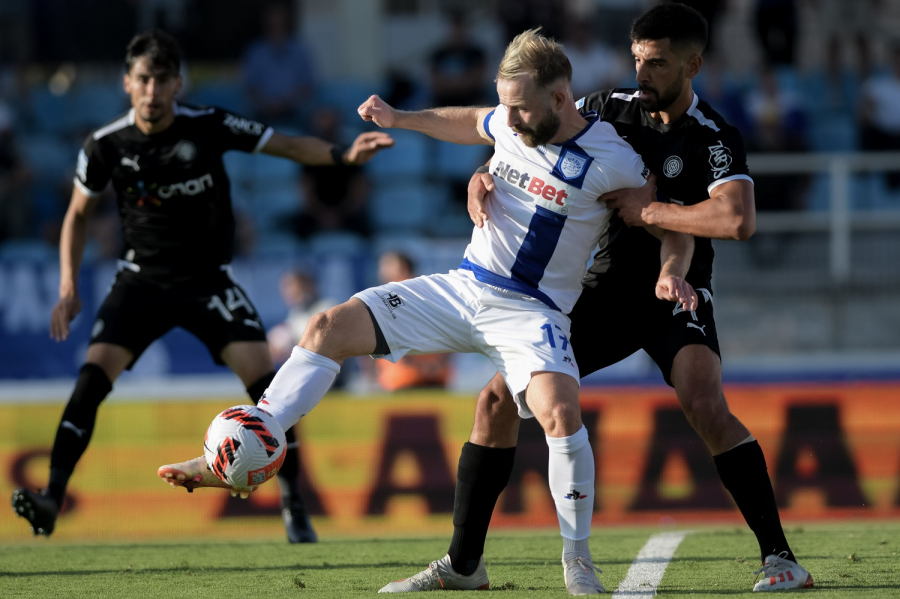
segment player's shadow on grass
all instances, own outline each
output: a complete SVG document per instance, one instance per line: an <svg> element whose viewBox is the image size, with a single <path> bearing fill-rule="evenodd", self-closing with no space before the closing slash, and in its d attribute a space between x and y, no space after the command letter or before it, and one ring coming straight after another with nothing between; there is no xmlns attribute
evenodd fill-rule
<svg viewBox="0 0 900 599"><path fill-rule="evenodd" d="M234 572L236 566L232 565L214 567L186 564L179 564L164 568L135 568L131 567L114 569L109 568L92 570L85 569L73 570L11 572L0 570L0 578L13 578L54 575L61 576L77 576L107 574L169 574L190 572L200 574L205 573ZM325 562L318 564L308 564L273 566L240 566L240 570L248 572L285 571L300 573L305 571L358 569L383 568L405 568L419 566L418 562L407 562L393 561L387 562L360 564L336 564Z"/></svg>

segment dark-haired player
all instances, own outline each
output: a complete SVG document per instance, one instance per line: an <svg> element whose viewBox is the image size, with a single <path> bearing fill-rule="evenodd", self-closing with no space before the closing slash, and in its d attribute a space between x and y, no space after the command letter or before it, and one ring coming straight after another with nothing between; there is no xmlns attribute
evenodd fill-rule
<svg viewBox="0 0 900 599"><path fill-rule="evenodd" d="M755 592L813 586L812 576L797 563L783 533L762 450L751 434L729 410L721 386L721 365L713 311L711 285L713 251L710 239L747 239L756 228L753 189L740 133L693 93L691 81L700 70L708 25L698 12L673 2L657 6L636 20L630 32L639 88L597 92L577 102L582 112L595 111L638 151L656 178L660 202L650 187L609 193L603 197L619 214L585 278L585 288L571 315L573 348L583 376L620 361L643 348L658 365L667 383L673 386L687 418L712 453L720 478L758 539L763 565ZM512 471L519 419L502 379L498 374L480 394L473 431L459 459L454 515L454 533L439 586L422 584L419 590L472 588L472 581L486 581L482 555L491 512ZM659 269L659 244L643 227L649 225L695 235L695 252L686 280L698 291L699 305L693 312L654 297L654 275ZM471 181L469 211L477 226L487 219L484 194L494 185L486 174ZM399 586L391 583L381 591L392 592ZM428 582L434 578L413 577Z"/></svg>
<svg viewBox="0 0 900 599"><path fill-rule="evenodd" d="M394 141L384 132L363 133L346 149L316 138L283 136L264 125L218 108L188 106L174 101L182 86L181 51L174 38L158 30L135 36L126 50L124 88L131 98L131 111L89 135L78 158L75 184L60 239L60 297L51 315L51 336L59 342L68 338L70 322L81 310L77 279L86 239L87 221L110 180L117 195L126 249L112 288L96 316L87 356L61 420L52 449L48 487L40 493L18 487L11 500L17 514L28 519L35 534L51 535L72 472L90 442L98 407L122 371L132 366L149 344L177 325L187 329L205 344L216 362L227 365L242 381L251 399L256 403L275 375L259 314L230 272L235 226L228 179L221 156L227 151L260 152L305 164L362 163ZM282 488L283 514L290 542L314 542L316 538L297 488L298 461L292 429L286 432L290 450L279 475Z"/></svg>

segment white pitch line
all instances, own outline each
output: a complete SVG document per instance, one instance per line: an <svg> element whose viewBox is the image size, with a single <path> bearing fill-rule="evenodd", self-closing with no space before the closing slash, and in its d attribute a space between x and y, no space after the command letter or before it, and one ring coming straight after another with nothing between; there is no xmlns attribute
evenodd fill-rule
<svg viewBox="0 0 900 599"><path fill-rule="evenodd" d="M640 551L631 566L625 578L613 594L613 599L619 598L654 597L667 567L677 548L685 537L691 531L677 531L657 534L651 537Z"/></svg>

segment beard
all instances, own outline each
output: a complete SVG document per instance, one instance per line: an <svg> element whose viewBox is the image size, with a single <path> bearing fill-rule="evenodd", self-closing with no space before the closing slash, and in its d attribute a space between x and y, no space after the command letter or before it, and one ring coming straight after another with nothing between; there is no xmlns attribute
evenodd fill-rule
<svg viewBox="0 0 900 599"><path fill-rule="evenodd" d="M160 112L153 114L146 114L146 113L142 115L142 120L149 123L154 123L158 122L162 120L164 115Z"/></svg>
<svg viewBox="0 0 900 599"><path fill-rule="evenodd" d="M526 146L533 148L549 143L552 138L557 134L561 125L561 120L559 116L548 108L546 116L532 129L523 125L516 126L514 130Z"/></svg>
<svg viewBox="0 0 900 599"><path fill-rule="evenodd" d="M649 112L657 112L665 109L672 105L681 93L683 85L683 68L673 84L668 87L661 92L648 86L640 85L638 90L651 93L651 98L646 100L641 99L640 102L643 109Z"/></svg>

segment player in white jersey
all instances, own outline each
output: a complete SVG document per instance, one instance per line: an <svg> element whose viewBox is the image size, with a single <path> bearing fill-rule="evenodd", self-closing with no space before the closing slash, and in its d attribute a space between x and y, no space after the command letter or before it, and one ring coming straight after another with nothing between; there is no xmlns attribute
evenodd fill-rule
<svg viewBox="0 0 900 599"><path fill-rule="evenodd" d="M364 290L345 303L313 317L289 360L282 366L260 402L287 428L316 407L336 377L343 359L367 354L395 361L407 353L478 352L488 356L503 375L523 417L536 417L545 431L550 452L549 478L564 541L563 561L565 582L571 594L602 593L588 549L594 492L594 461L578 403L579 373L569 343L569 311L578 298L587 261L611 215L597 197L608 190L644 185L645 168L639 156L605 124L579 115L570 90L571 67L560 45L530 30L510 42L496 78L501 106L490 108L450 108L411 112L396 111L374 95L359 108L359 115L381 126L414 129L448 142L495 144L496 152L491 164L500 180L488 227L476 228L460 269ZM693 238L682 234L664 234L663 244L669 254L658 287L662 296L692 309L697 296L683 278L689 264ZM441 559L425 574L441 581ZM487 587L486 577L482 586L474 579L467 588Z"/></svg>

